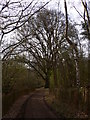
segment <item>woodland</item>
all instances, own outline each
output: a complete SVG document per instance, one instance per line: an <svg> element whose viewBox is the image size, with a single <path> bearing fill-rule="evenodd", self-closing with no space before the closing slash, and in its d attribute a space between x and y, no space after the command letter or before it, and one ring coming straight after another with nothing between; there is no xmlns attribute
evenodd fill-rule
<svg viewBox="0 0 90 120"><path fill-rule="evenodd" d="M78 11L78 7L73 5L73 7L80 17L78 18L79 24L71 20L68 9L68 4L67 0L63 0L64 6L63 5L64 11L61 10L58 2L57 5L57 9L50 9L46 6L53 0L51 0L45 3L36 2L35 0L29 2L22 0L18 0L14 2L13 0L6 0L0 2L0 45L2 49L0 52L0 58L2 62L2 81L3 115L7 112L16 99L22 95L33 91L37 88L43 87L49 90L49 93L52 98L52 106L59 112L67 117L75 117L75 116L79 117L80 115L84 117L90 117L90 69L89 71L90 65L90 1L87 2L83 0L80 0L82 7L82 11ZM80 22L80 18L83 19Z"/></svg>

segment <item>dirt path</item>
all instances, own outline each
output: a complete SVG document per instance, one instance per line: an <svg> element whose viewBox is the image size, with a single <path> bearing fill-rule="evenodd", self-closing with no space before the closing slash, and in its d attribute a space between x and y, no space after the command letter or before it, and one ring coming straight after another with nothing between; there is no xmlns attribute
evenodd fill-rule
<svg viewBox="0 0 90 120"><path fill-rule="evenodd" d="M48 108L44 101L44 90L43 89L40 89L36 90L36 91L33 95L33 96L28 99L24 105L23 104L22 110L19 116L17 117L22 118L57 118L55 114Z"/></svg>

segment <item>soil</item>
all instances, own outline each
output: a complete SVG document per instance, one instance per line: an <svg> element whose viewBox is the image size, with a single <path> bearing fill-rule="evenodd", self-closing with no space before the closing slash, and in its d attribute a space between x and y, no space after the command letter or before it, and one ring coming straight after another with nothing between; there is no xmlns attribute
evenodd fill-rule
<svg viewBox="0 0 90 120"><path fill-rule="evenodd" d="M51 109L49 109L49 107L45 104L44 97L44 92L45 94L44 89L37 89L32 96L29 97L23 105L20 112L18 116L18 118L57 118L57 117Z"/></svg>

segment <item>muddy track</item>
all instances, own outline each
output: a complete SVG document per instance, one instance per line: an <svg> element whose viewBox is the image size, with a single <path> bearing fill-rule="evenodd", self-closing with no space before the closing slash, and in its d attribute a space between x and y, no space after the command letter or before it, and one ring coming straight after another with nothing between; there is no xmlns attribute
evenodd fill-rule
<svg viewBox="0 0 90 120"><path fill-rule="evenodd" d="M49 108L45 103L44 98L44 90L43 89L39 89L37 90L36 90L34 94L33 94L27 99L23 105L19 114L17 117L18 118L57 118L56 114L54 114L54 112L50 109Z"/></svg>

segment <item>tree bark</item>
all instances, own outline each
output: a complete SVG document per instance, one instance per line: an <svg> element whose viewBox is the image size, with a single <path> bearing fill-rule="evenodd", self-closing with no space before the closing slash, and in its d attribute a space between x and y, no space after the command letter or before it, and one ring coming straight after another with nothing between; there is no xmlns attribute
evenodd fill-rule
<svg viewBox="0 0 90 120"><path fill-rule="evenodd" d="M50 88L50 81L47 75L45 82L45 88Z"/></svg>

